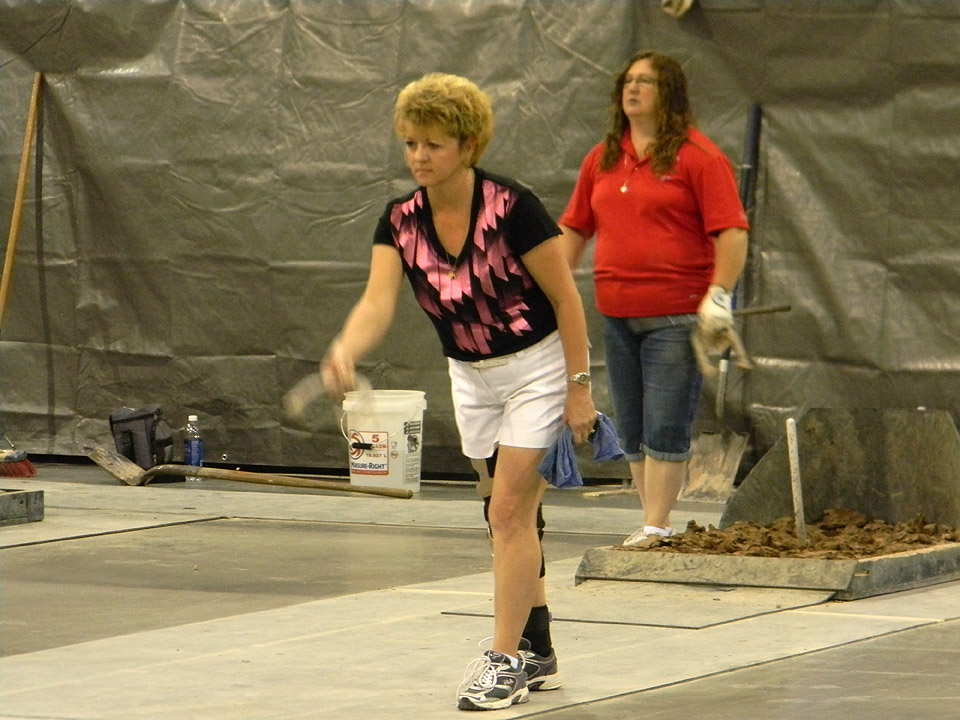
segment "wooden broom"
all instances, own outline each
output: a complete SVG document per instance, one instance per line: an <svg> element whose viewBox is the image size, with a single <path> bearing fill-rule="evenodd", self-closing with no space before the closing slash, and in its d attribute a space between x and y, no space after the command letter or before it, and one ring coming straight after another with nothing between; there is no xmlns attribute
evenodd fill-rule
<svg viewBox="0 0 960 720"><path fill-rule="evenodd" d="M35 133L42 77L41 73L35 73L22 149L19 173L2 275L0 279L0 331L2 331L3 321L10 289L11 275L15 257L31 155L31 149ZM24 451L17 450L4 433L0 432L10 449L0 451L0 476L28 477L36 474L36 470Z"/></svg>

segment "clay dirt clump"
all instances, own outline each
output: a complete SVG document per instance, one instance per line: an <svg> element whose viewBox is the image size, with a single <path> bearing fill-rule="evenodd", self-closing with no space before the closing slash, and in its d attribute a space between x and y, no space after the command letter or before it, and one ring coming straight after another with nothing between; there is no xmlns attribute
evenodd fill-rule
<svg viewBox="0 0 960 720"><path fill-rule="evenodd" d="M822 519L814 523L806 523L807 545L802 547L797 538L794 518L781 518L768 525L749 522L738 522L723 530L703 527L691 520L684 533L666 538L652 536L636 547L617 547L625 551L649 551L696 554L718 554L744 556L836 559L877 557L951 543L960 543L960 531L951 527L927 522L921 515L909 521L893 524L869 517L856 510L826 510Z"/></svg>

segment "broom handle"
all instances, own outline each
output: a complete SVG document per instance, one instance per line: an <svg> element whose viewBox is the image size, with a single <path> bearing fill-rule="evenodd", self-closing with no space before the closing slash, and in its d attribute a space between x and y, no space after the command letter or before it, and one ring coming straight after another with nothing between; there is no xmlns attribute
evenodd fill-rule
<svg viewBox="0 0 960 720"><path fill-rule="evenodd" d="M756 306L751 307L734 309L732 313L734 317L739 317L763 314L777 313L790 311L793 308L788 304L778 304L774 305Z"/></svg>
<svg viewBox="0 0 960 720"><path fill-rule="evenodd" d="M168 474L188 477L193 476L208 479L226 480L280 486L296 487L376 495L406 499L412 498L413 494L411 490L407 489L347 484L335 482L270 473L252 472L211 467L206 467L171 464L162 464L146 470L138 484L147 484L154 476Z"/></svg>
<svg viewBox="0 0 960 720"><path fill-rule="evenodd" d="M2 328L5 311L10 288L10 281L19 233L22 210L31 155L30 150L35 130L42 75L35 73L23 144L18 179L2 276L0 280L0 328Z"/></svg>
<svg viewBox="0 0 960 720"><path fill-rule="evenodd" d="M738 318L766 314L780 313L790 311L793 307L789 304L773 304L769 305L755 306L744 308L733 309L732 314L734 318ZM697 313L693 313L682 316L682 320L676 324L683 325L692 325L697 323L699 320Z"/></svg>

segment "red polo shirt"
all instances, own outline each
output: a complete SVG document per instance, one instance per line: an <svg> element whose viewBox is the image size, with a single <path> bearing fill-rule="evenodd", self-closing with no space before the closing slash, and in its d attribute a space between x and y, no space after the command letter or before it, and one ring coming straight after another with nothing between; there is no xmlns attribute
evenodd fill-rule
<svg viewBox="0 0 960 720"><path fill-rule="evenodd" d="M695 313L712 279L715 251L713 236L728 228L748 229L747 218L739 198L733 168L724 154L702 133L691 127L680 150L675 167L664 177L654 175L648 158L638 159L627 131L621 143L621 157L611 170L601 171L598 166L604 149L601 142L584 158L573 194L559 222L574 229L588 238L595 236L594 271L596 306L602 314L613 317L643 317Z"/></svg>

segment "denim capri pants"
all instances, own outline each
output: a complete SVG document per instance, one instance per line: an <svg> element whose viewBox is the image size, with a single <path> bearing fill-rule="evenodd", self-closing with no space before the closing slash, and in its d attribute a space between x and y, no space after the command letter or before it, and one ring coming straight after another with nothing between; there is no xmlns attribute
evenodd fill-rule
<svg viewBox="0 0 960 720"><path fill-rule="evenodd" d="M641 461L646 454L657 460L680 462L688 460L691 454L691 433L699 402L702 380L690 342L690 333L693 327L689 315L646 318L620 318L604 317L604 335L607 370L615 423L627 461Z"/></svg>

